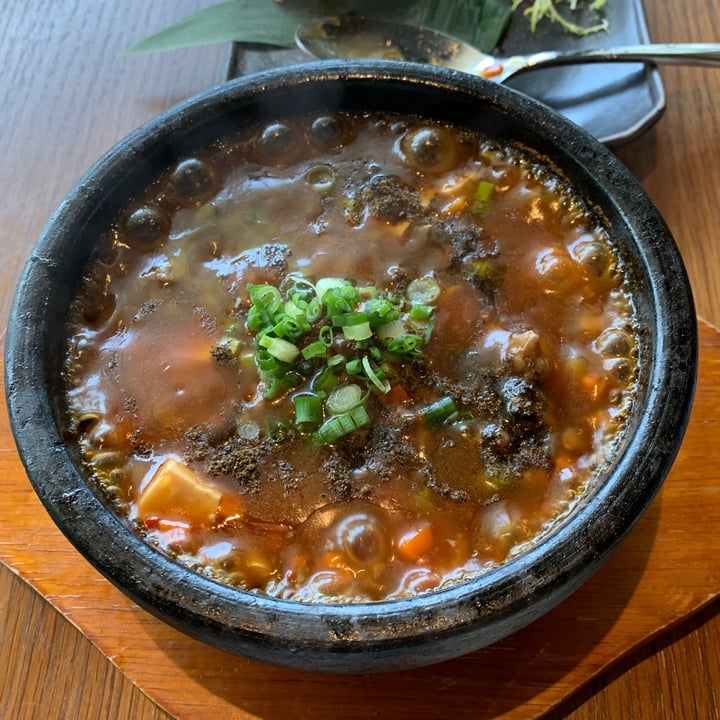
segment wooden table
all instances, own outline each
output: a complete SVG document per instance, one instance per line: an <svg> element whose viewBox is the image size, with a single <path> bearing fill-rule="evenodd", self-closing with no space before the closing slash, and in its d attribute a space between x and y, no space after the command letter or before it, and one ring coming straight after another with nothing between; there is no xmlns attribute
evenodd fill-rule
<svg viewBox="0 0 720 720"><path fill-rule="evenodd" d="M198 0L98 2L94 0L6 0L0 7L0 149L0 327L4 328L14 286L31 245L50 213L89 164L121 137L157 112L224 79L228 48L222 45L143 56L121 56L120 51L144 36L210 3ZM660 208L677 239L689 271L700 317L720 327L720 71L669 67L661 70L667 94L667 111L654 130L617 151ZM0 564L0 716L9 720L29 718L167 718L171 717L129 681L75 626L9 568ZM715 602L631 654L572 695L551 716L574 718L720 718L720 604ZM720 14L709 0L645 0L651 35L654 41L720 41ZM14 447L4 446L0 453L14 453ZM387 706L387 717L393 717L393 706Z"/></svg>

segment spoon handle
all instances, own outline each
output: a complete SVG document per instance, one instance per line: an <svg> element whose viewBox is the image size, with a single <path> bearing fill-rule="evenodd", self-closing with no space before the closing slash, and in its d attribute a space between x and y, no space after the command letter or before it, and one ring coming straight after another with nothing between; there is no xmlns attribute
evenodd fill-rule
<svg viewBox="0 0 720 720"><path fill-rule="evenodd" d="M543 66L570 64L581 62L630 62L635 61L644 62L712 66L720 66L720 43L670 43L668 44L652 44L616 47L617 48L588 50L574 52L548 51L536 53L525 57L526 64L523 70ZM517 71L521 71L518 63Z"/></svg>

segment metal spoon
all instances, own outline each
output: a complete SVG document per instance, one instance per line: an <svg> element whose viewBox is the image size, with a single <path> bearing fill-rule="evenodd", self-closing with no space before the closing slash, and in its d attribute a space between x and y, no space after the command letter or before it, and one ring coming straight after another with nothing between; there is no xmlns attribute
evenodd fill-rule
<svg viewBox="0 0 720 720"><path fill-rule="evenodd" d="M633 62L720 66L720 44L705 43L677 44L650 44L571 52L545 51L529 55L498 58L481 52L465 42L431 29L366 18L356 15L349 15L311 20L296 30L296 43L303 50L316 58L353 58L368 57L425 62L462 71L502 83L514 75L538 68L579 63L618 62Z"/></svg>

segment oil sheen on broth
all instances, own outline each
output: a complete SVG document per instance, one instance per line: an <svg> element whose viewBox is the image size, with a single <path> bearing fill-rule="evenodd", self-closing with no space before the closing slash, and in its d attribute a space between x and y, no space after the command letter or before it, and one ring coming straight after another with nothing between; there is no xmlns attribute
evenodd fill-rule
<svg viewBox="0 0 720 720"><path fill-rule="evenodd" d="M446 587L503 562L552 529L619 447L635 390L638 358L637 326L622 264L603 225L548 164L523 149L411 117L339 114L275 122L227 139L168 170L108 230L73 308L65 370L68 435L79 449L90 478L145 539L184 564L222 582L280 598L327 602L376 601Z"/></svg>

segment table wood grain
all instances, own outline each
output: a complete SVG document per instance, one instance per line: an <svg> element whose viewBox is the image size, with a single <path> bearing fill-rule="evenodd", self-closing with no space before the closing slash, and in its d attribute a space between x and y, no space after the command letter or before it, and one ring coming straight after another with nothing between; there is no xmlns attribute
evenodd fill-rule
<svg viewBox="0 0 720 720"><path fill-rule="evenodd" d="M222 80L228 49L222 45L143 56L121 56L121 49L176 19L211 3L189 0L161 3L132 0L113 2L90 0L5 0L0 5L0 99L0 327L4 327L13 288L34 238L69 188L94 159L137 125L169 106ZM667 112L650 132L617 152L660 208L676 238L690 275L700 317L720 326L720 70L666 67L661 70L667 94ZM169 718L113 665L81 632L8 568L0 565L0 717L12 720L30 718ZM574 695L551 715L579 720L601 718L720 718L720 605L715 603L624 659ZM646 0L645 5L652 39L658 41L720 41L720 14L709 0ZM393 717L391 705L383 716Z"/></svg>

